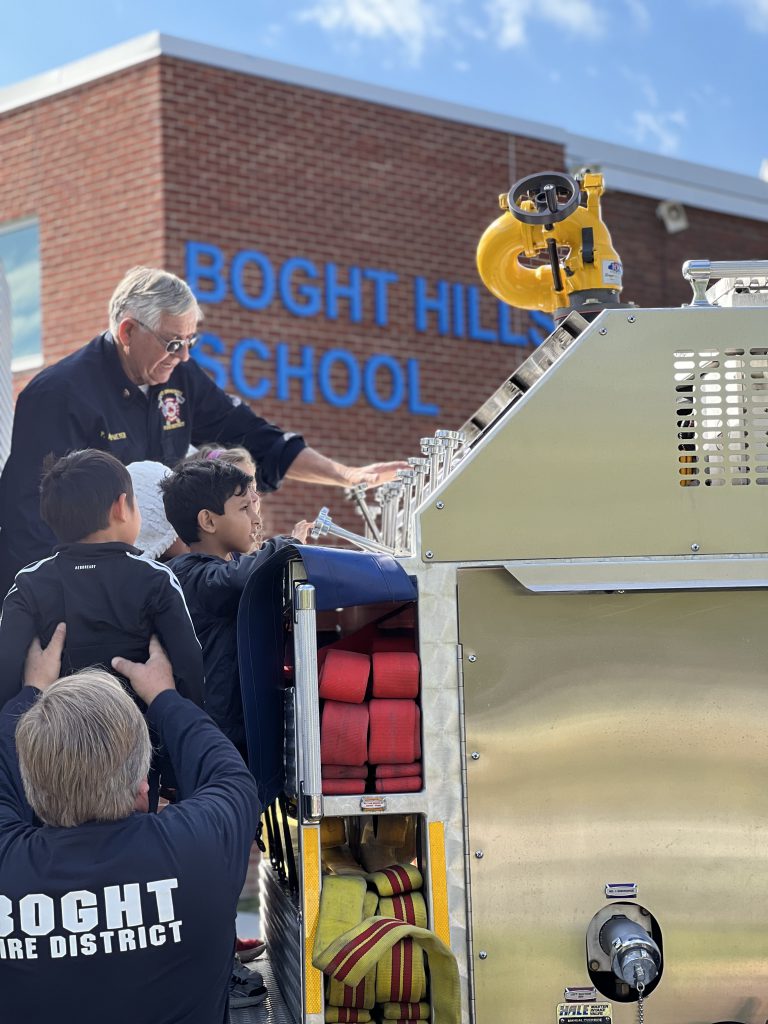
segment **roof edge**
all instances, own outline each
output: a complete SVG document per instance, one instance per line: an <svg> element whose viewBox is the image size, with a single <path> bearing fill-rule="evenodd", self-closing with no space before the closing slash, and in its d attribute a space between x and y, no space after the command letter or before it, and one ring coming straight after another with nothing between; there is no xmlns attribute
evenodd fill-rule
<svg viewBox="0 0 768 1024"><path fill-rule="evenodd" d="M249 55L161 33L152 32L0 90L0 114L43 99L160 56L165 56L353 98L516 136L525 136L562 145L568 167L588 165L604 172L610 190L677 202L727 215L768 222L768 184L757 177L719 169L571 133L564 128L437 99Z"/></svg>
<svg viewBox="0 0 768 1024"><path fill-rule="evenodd" d="M47 98L157 57L162 54L160 32L151 32L52 70L0 89L0 114L5 114L15 109Z"/></svg>

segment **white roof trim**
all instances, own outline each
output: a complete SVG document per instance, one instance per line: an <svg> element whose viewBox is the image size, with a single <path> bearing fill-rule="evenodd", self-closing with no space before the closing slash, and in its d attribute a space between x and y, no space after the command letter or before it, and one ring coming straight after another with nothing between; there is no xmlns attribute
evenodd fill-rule
<svg viewBox="0 0 768 1024"><path fill-rule="evenodd" d="M153 32L44 73L11 86L0 88L0 114L4 114L15 108L39 101L69 89L74 88L162 55L160 33Z"/></svg>
<svg viewBox="0 0 768 1024"><path fill-rule="evenodd" d="M768 222L768 183L753 177L676 159L573 134L562 128L383 87L153 32L12 86L0 89L0 114L163 55L323 91L506 133L554 142L564 147L569 167L588 165L604 172L610 190L681 203L734 216Z"/></svg>

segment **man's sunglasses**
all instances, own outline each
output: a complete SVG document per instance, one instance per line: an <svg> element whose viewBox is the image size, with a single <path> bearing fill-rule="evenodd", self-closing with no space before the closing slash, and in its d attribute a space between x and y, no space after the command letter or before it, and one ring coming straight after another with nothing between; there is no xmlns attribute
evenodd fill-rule
<svg viewBox="0 0 768 1024"><path fill-rule="evenodd" d="M134 317L134 321L141 327L153 335L164 347L168 354L178 354L185 346L188 350L192 349L199 339L199 334L196 332L186 338L176 338L168 339L160 335L150 327Z"/></svg>

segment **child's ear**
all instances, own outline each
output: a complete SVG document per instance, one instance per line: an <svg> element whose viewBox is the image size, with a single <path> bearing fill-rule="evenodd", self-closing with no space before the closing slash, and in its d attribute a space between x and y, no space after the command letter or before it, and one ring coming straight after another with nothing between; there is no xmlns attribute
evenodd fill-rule
<svg viewBox="0 0 768 1024"><path fill-rule="evenodd" d="M201 531L210 534L215 534L216 530L216 522L210 510L206 509L203 509L198 512L197 521L198 525Z"/></svg>
<svg viewBox="0 0 768 1024"><path fill-rule="evenodd" d="M123 492L113 504L111 509L110 516L113 520L122 523L127 522L130 517L132 511L132 507L128 500L127 494Z"/></svg>

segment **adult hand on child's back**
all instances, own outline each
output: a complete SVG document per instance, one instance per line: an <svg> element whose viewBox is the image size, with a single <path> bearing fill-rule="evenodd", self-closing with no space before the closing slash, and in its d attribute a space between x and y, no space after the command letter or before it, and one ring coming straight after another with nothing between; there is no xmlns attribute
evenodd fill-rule
<svg viewBox="0 0 768 1024"><path fill-rule="evenodd" d="M148 705L163 691L176 689L171 664L157 636L153 635L149 643L149 657L146 663L134 662L122 657L114 657L111 663L115 671L127 678L138 697Z"/></svg>
<svg viewBox="0 0 768 1024"><path fill-rule="evenodd" d="M28 649L24 667L24 684L43 690L59 679L66 631L66 624L61 622L56 627L46 648L42 649L39 638L35 637Z"/></svg>

